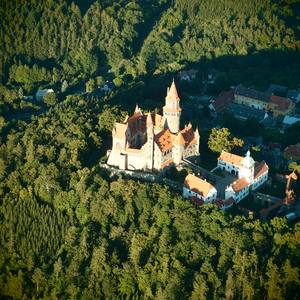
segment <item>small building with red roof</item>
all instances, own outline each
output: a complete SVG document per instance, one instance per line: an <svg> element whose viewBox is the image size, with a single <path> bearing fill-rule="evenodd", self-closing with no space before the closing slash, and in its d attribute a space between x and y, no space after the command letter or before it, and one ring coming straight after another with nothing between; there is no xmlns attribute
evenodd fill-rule
<svg viewBox="0 0 300 300"><path fill-rule="evenodd" d="M205 202L203 203L208 203L213 201L216 199L217 195L217 191L215 187L204 179L202 179L192 174L188 174L185 179L183 187L183 197L188 198L196 197L196 198L200 199Z"/></svg>
<svg viewBox="0 0 300 300"><path fill-rule="evenodd" d="M273 116L275 117L282 116L292 115L294 111L295 107L295 103L291 100L287 98L275 95L271 95L270 98L270 102L268 106L268 109L273 112Z"/></svg>
<svg viewBox="0 0 300 300"><path fill-rule="evenodd" d="M234 99L234 92L231 88L230 90L220 93L218 97L210 103L209 107L211 111L218 113L220 113L224 112L233 101Z"/></svg>
<svg viewBox="0 0 300 300"><path fill-rule="evenodd" d="M240 156L236 155L223 151L218 159L218 166L223 170L231 173L237 176L237 180L236 180L228 186L225 191L225 199L233 198L237 204L239 202L247 196L248 196L251 190L255 190L267 181L268 177L268 166L264 161L260 162L255 162L248 151L245 157Z"/></svg>

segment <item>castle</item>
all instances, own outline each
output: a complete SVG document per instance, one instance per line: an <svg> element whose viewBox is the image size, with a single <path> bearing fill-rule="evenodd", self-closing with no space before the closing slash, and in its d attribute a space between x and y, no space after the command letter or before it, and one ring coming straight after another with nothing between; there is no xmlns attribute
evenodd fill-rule
<svg viewBox="0 0 300 300"><path fill-rule="evenodd" d="M149 112L143 113L137 104L133 116L126 116L125 120L121 123L115 122L112 134L112 149L108 153L108 159L107 164L125 170L143 170L147 171L160 170L172 164L177 165L185 158L192 156L199 155L199 148L200 136L197 128L194 132L191 124L187 125L180 131L180 118L182 110L180 106L180 101L174 80L172 81L171 87L167 89L167 95L165 99L165 105L163 108L163 115Z"/></svg>

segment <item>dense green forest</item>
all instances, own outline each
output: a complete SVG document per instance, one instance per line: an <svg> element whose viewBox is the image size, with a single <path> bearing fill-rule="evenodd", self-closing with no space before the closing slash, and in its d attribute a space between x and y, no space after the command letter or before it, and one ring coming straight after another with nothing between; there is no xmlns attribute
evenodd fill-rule
<svg viewBox="0 0 300 300"><path fill-rule="evenodd" d="M207 1L190 0L130 1L121 0L115 1L77 1L73 2L54 0L41 1L33 0L2 1L0 8L1 25L0 30L0 78L3 84L0 88L1 101L10 104L19 98L19 89L26 93L31 93L39 87L51 86L60 91L64 82L68 87L84 83L98 76L114 79L117 85L134 80L144 80L144 77L169 73L174 74L180 69L200 63L199 69L204 70L209 67L215 67L227 73L229 80L223 77L225 86L242 81L263 85L267 79L293 86L298 84L295 78L299 77L300 62L299 51L299 38L300 4L298 0L289 0L273 1L269 0L257 1L242 0L236 1L219 0Z"/></svg>
<svg viewBox="0 0 300 300"><path fill-rule="evenodd" d="M105 103L96 98L88 100L73 95L53 108L44 116L35 117L30 124L19 121L13 128L4 127L0 149L0 200L0 248L0 292L3 297L17 299L80 299L150 298L165 299L299 299L300 229L299 223L290 226L285 219L277 218L268 223L239 216L234 217L213 206L199 208L170 191L166 187L155 184L145 184L119 178L111 179L91 160L101 156L102 145L113 120L122 116L123 112L117 107L103 109Z"/></svg>
<svg viewBox="0 0 300 300"><path fill-rule="evenodd" d="M124 1L10 0L0 2L0 250L0 297L6 299L248 299L300 299L300 223L288 224L284 217L265 222L250 217L234 216L211 205L199 208L164 186L108 176L98 165L111 143L110 133L114 120L122 120L127 112L138 102L148 109L154 109L165 95L166 82L181 69L192 67L201 71L216 68L222 72L215 91L240 82L263 87L271 82L296 87L300 76L300 3L296 0L276 1L222 0L200 1L192 0ZM6 118L11 109L39 109L38 104L24 101L24 95L33 95L39 87L53 87L58 94L46 100L47 110L25 122ZM89 86L111 79L119 89L104 97L68 95L72 91L88 82ZM258 127L254 135L261 134L266 140L279 141L286 145L293 139L299 140L299 125L294 125L284 135ZM248 132L256 124L240 124L224 116L224 123L234 135ZM201 144L207 144L208 132L201 131ZM195 126L201 121L198 115L192 121Z"/></svg>

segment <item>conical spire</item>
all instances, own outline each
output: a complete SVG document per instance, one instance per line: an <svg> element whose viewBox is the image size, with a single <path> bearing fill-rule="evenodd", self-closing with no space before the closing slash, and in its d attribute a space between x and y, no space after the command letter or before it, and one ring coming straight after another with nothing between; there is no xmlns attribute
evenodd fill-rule
<svg viewBox="0 0 300 300"><path fill-rule="evenodd" d="M152 117L150 112L148 112L146 122L147 127L153 127L153 122Z"/></svg>
<svg viewBox="0 0 300 300"><path fill-rule="evenodd" d="M174 79L173 79L170 89L168 89L167 96L167 98L171 99L175 99L177 100L181 99L179 98L177 90Z"/></svg>
<svg viewBox="0 0 300 300"><path fill-rule="evenodd" d="M195 131L195 134L196 136L200 136L198 128L198 126Z"/></svg>
<svg viewBox="0 0 300 300"><path fill-rule="evenodd" d="M142 112L141 111L139 107L137 103L135 109L134 113Z"/></svg>

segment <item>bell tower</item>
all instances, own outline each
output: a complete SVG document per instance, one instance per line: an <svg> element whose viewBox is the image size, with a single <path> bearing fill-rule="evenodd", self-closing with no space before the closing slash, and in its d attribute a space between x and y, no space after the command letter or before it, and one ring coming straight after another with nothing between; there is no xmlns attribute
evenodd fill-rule
<svg viewBox="0 0 300 300"><path fill-rule="evenodd" d="M170 88L167 89L167 95L165 99L165 105L163 108L163 114L164 118L166 121L166 127L173 133L178 133L180 128L180 123L181 109L179 103L180 99L178 95L175 83L173 78L173 81Z"/></svg>
<svg viewBox="0 0 300 300"><path fill-rule="evenodd" d="M243 159L241 163L242 167L239 172L239 178L244 177L245 177L247 181L248 181L251 185L254 179L254 172L255 162L253 158L251 157L250 152L249 150L248 150L245 157Z"/></svg>

